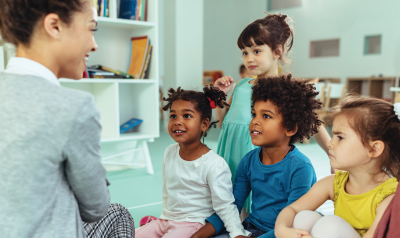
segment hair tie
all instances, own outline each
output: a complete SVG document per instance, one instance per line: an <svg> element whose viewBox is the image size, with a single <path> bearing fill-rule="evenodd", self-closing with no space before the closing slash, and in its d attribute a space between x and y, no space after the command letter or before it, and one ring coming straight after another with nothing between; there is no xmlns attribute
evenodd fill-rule
<svg viewBox="0 0 400 238"><path fill-rule="evenodd" d="M400 103L395 103L394 106L394 111L400 121Z"/></svg>
<svg viewBox="0 0 400 238"><path fill-rule="evenodd" d="M215 101L211 100L208 96L208 99L210 103L210 107L213 109L217 108L216 107L216 105Z"/></svg>

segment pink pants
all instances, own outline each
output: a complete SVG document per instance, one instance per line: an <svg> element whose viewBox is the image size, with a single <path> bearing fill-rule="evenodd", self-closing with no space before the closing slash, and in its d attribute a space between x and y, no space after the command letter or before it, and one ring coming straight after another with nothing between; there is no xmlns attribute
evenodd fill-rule
<svg viewBox="0 0 400 238"><path fill-rule="evenodd" d="M195 222L179 222L168 220L158 219L151 222L135 230L135 238L179 238L189 238L201 228L203 227L203 224Z"/></svg>

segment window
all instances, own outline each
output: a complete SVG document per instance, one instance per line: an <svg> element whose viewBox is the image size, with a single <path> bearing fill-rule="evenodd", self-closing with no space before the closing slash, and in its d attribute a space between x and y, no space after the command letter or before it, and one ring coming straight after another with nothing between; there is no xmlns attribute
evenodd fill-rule
<svg viewBox="0 0 400 238"><path fill-rule="evenodd" d="M302 0L268 0L268 11L277 10L285 8L297 7L301 6Z"/></svg>
<svg viewBox="0 0 400 238"><path fill-rule="evenodd" d="M332 57L339 56L339 46L340 40L338 39L330 39L332 40L328 40L312 41L310 43L310 58L319 57Z"/></svg>
<svg viewBox="0 0 400 238"><path fill-rule="evenodd" d="M373 36L367 36L365 37L364 46L364 54L380 54L381 52L381 35L377 35Z"/></svg>

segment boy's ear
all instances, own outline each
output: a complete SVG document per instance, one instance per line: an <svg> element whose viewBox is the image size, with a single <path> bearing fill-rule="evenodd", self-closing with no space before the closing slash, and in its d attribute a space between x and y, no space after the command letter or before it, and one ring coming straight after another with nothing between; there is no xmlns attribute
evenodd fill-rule
<svg viewBox="0 0 400 238"><path fill-rule="evenodd" d="M294 130L290 131L286 130L286 136L289 137L293 136L297 133L298 129L298 125L296 123L296 126Z"/></svg>
<svg viewBox="0 0 400 238"><path fill-rule="evenodd" d="M282 45L278 45L277 48L276 48L274 53L275 53L274 57L275 59L279 59L282 55L283 53L283 49Z"/></svg>
<svg viewBox="0 0 400 238"><path fill-rule="evenodd" d="M378 157L383 153L385 146L385 145L382 141L378 140L377 141L373 141L369 143L371 148L368 154L368 155L370 158L374 158Z"/></svg>
<svg viewBox="0 0 400 238"><path fill-rule="evenodd" d="M209 118L206 118L202 120L202 123L201 128L202 132L204 132L208 129L210 122Z"/></svg>

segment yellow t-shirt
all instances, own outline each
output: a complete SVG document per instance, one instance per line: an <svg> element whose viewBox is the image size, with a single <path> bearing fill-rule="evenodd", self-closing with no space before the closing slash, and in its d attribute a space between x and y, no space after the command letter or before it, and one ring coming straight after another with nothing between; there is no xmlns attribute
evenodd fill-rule
<svg viewBox="0 0 400 238"><path fill-rule="evenodd" d="M376 216L376 210L380 203L388 196L395 193L398 183L397 178L391 178L387 180L367 193L356 195L351 195L345 192L345 185L348 180L349 172L337 171L335 175L334 190L334 214L344 219L363 237L371 226Z"/></svg>

